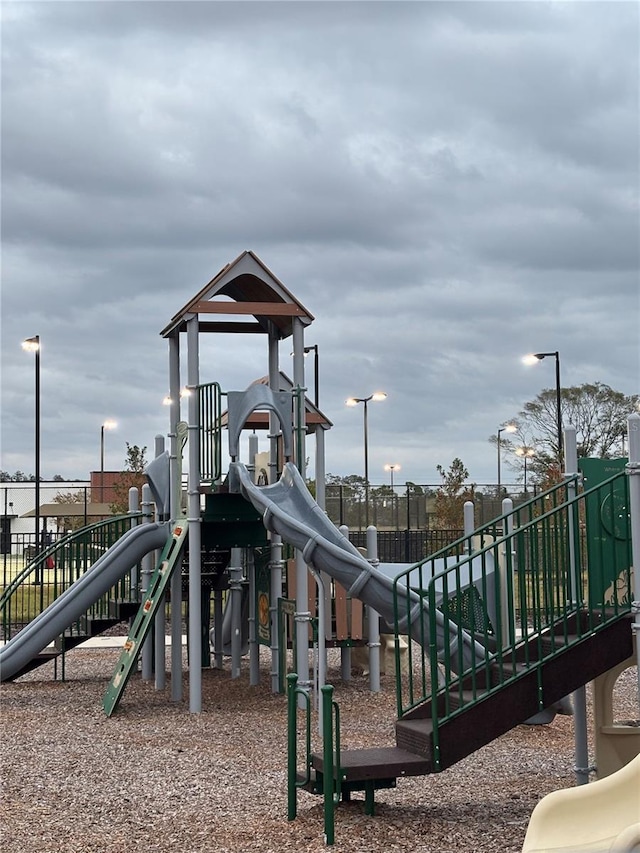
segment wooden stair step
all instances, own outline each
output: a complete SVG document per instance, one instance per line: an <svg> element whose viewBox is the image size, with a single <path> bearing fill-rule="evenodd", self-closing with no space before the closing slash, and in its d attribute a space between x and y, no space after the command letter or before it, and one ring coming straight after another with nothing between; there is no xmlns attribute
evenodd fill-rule
<svg viewBox="0 0 640 853"><path fill-rule="evenodd" d="M341 750L340 757L340 767L345 781L387 780L407 776L424 775L431 772L431 764L425 757L405 749L396 746L346 750ZM324 773L324 756L320 753L313 753L311 759L313 768L319 773Z"/></svg>

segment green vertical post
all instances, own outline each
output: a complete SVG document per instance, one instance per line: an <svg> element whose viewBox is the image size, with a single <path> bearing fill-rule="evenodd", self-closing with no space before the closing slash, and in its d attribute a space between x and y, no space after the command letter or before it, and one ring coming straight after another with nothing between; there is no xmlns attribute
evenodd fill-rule
<svg viewBox="0 0 640 853"><path fill-rule="evenodd" d="M335 837L335 805L333 795L334 791L334 756L332 699L333 695L333 685L325 685L321 687L323 714L323 784L324 806L324 837L326 845L333 845Z"/></svg>
<svg viewBox="0 0 640 853"><path fill-rule="evenodd" d="M288 782L288 821L296 819L297 807L296 766L297 762L297 724L296 691L298 677L296 673L289 673L287 677L287 706L288 728L288 760L287 764L288 770L287 776Z"/></svg>

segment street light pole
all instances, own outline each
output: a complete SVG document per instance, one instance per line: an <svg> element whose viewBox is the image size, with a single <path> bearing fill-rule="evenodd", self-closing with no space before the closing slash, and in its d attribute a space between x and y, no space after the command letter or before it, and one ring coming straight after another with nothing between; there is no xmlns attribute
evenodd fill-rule
<svg viewBox="0 0 640 853"><path fill-rule="evenodd" d="M527 494L527 460L535 455L535 451L533 447L522 446L515 449L516 456L522 457L524 461L524 493Z"/></svg>
<svg viewBox="0 0 640 853"><path fill-rule="evenodd" d="M368 403L371 401L380 401L386 398L387 394L383 392L376 392L364 398L348 398L345 405L354 406L360 403L364 403L364 461L365 493L365 527L369 527L369 475L368 452Z"/></svg>
<svg viewBox="0 0 640 853"><path fill-rule="evenodd" d="M104 435L105 429L113 429L117 426L116 422L107 419L101 426L100 453L100 502L104 503L104 482L103 484L104 476Z"/></svg>
<svg viewBox="0 0 640 853"><path fill-rule="evenodd" d="M304 347L304 353L306 354L314 350L314 404L317 409L319 408L319 365L318 344L314 345L311 345Z"/></svg>
<svg viewBox="0 0 640 853"><path fill-rule="evenodd" d="M394 512L394 504L397 510L397 504L395 495L394 490L394 470L400 470L401 465L395 464L386 464L384 469L390 472L391 505L392 507L392 524L393 522L393 517L398 514ZM396 520L396 527L397 525L397 518Z"/></svg>
<svg viewBox="0 0 640 853"><path fill-rule="evenodd" d="M40 423L41 419L40 400L41 395L40 390L40 339L39 334L27 339L22 342L22 348L26 351L34 352L35 356L35 556L39 555L40 547L40 473Z"/></svg>
<svg viewBox="0 0 640 853"><path fill-rule="evenodd" d="M535 353L524 356L523 361L527 364L533 364L547 357L555 357L555 379L557 431L558 453L558 461L560 472L562 472L563 464L563 437L561 407L560 359L559 358L559 351Z"/></svg>
<svg viewBox="0 0 640 853"><path fill-rule="evenodd" d="M498 498L501 498L501 433L504 432L514 433L518 428L513 424L507 424L507 425L497 430L497 484Z"/></svg>

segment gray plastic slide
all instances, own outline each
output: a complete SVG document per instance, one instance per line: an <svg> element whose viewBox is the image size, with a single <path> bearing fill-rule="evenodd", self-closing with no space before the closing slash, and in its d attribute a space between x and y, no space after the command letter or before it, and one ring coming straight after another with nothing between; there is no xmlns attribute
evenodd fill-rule
<svg viewBox="0 0 640 853"><path fill-rule="evenodd" d="M279 482L269 486L256 486L242 463L231 463L229 473L230 491L240 491L262 515L265 526L302 552L305 562L326 573L342 584L348 592L373 608L392 626L394 622L393 579L370 564L335 526L313 499L295 465L286 462ZM436 611L438 646L444 649L444 638L448 633L451 659L455 660L458 648L461 643L464 668L471 666L474 661L485 661L486 650L467 633ZM409 614L414 641L421 642L420 622L417 618L420 608L426 607L418 593L410 592L409 596L403 595L397 605L405 611L398 614L400 632L407 633L407 617ZM407 614L407 597L411 613Z"/></svg>
<svg viewBox="0 0 640 853"><path fill-rule="evenodd" d="M0 681L8 680L25 666L59 636L113 586L147 554L165 545L169 531L167 523L150 523L138 526L128 531L97 560L95 564L4 646L0 650Z"/></svg>

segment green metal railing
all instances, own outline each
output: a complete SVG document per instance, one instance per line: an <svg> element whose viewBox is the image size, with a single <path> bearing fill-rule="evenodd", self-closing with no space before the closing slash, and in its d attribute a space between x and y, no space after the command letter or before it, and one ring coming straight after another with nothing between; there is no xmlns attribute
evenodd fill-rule
<svg viewBox="0 0 640 853"><path fill-rule="evenodd" d="M294 820L297 814L297 791L312 784L311 729L311 698L308 689L297 686L298 678L297 673L289 673L287 677L288 753L287 759L288 793L288 820ZM322 791L324 803L324 843L331 846L335 840L335 807L340 802L341 793L342 771L340 765L340 717L339 706L333 699L333 685L322 685L321 690L322 714L323 763ZM298 759L298 721L297 712L299 699L303 704L305 737L304 770L298 779L297 763Z"/></svg>
<svg viewBox="0 0 640 853"><path fill-rule="evenodd" d="M437 756L438 725L464 711L467 707L535 668L540 674L545 661L570 645L599 630L631 608L630 572L631 552L628 511L628 478L622 473L589 490L578 494L578 478L571 478L494 522L494 533L481 529L405 572L393 583L397 634L400 627L420 643L411 643L407 675L402 675L397 661L397 696L399 717L431 698L434 739ZM463 630L467 639L478 642L471 666L455 631L437 634L436 610ZM612 534L603 525L586 530L586 517L613 505L617 508ZM488 594L493 596L494 621L489 620L486 603ZM476 588L465 585L473 567ZM445 558L446 562L436 573L437 558ZM424 605L415 608L416 593ZM409 625L401 618L409 612ZM491 581L495 567L496 582Z"/></svg>
<svg viewBox="0 0 640 853"><path fill-rule="evenodd" d="M6 643L27 624L33 620L80 577L141 517L142 513L132 513L100 521L65 536L53 545L44 550L20 572L2 591L0 598L0 611L2 622L2 639ZM95 603L87 615L96 618L109 617L109 600L138 601L138 589L131 584L131 576L127 575ZM70 634L82 635L85 629L82 618L69 627Z"/></svg>
<svg viewBox="0 0 640 853"><path fill-rule="evenodd" d="M222 395L219 384L214 382L198 386L199 423L200 427L200 468L202 481L206 483L213 483L219 480L222 474L222 426L221 422L222 410L221 399Z"/></svg>

